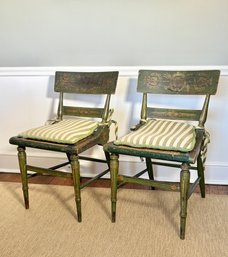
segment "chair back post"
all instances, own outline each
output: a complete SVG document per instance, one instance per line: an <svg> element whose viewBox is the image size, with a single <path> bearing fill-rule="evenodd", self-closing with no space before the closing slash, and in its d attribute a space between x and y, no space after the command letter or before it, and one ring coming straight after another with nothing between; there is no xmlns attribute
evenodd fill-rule
<svg viewBox="0 0 228 257"><path fill-rule="evenodd" d="M109 112L110 104L111 94L108 94L106 97L105 105L104 106L104 110L102 118L102 123L106 123L108 120Z"/></svg>
<svg viewBox="0 0 228 257"><path fill-rule="evenodd" d="M141 122L145 121L147 118L147 93L143 93L143 96L141 110Z"/></svg>
<svg viewBox="0 0 228 257"><path fill-rule="evenodd" d="M57 118L58 120L62 120L63 116L63 92L60 92L59 95L59 102L57 114Z"/></svg>
<svg viewBox="0 0 228 257"><path fill-rule="evenodd" d="M210 94L207 94L205 98L205 99L202 110L199 120L198 126L203 128L207 118L209 104L210 98Z"/></svg>

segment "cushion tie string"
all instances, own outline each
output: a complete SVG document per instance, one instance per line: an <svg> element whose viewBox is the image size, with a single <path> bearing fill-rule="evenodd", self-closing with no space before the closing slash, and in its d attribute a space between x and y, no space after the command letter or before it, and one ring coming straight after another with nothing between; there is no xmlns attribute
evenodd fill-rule
<svg viewBox="0 0 228 257"><path fill-rule="evenodd" d="M117 121L116 121L112 119L111 118L114 112L114 109L110 109L109 112L108 117L106 122L100 122L99 125L108 125L109 127L113 124L114 124L114 128L115 138L117 141L118 137L118 125Z"/></svg>

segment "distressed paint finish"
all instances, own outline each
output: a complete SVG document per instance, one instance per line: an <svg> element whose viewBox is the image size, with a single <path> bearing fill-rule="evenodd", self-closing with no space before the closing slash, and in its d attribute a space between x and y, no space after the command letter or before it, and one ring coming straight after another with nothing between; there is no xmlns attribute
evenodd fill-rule
<svg viewBox="0 0 228 257"><path fill-rule="evenodd" d="M147 117L162 119L181 120L198 121L200 118L201 114L201 110L185 110L161 108L153 108L147 107Z"/></svg>
<svg viewBox="0 0 228 257"><path fill-rule="evenodd" d="M118 72L114 71L115 72L56 72L55 81L55 91L58 92L72 93L85 94L114 94L115 92L118 75Z"/></svg>
<svg viewBox="0 0 228 257"><path fill-rule="evenodd" d="M29 209L29 200L28 185L27 170L26 159L26 155L25 148L23 147L18 147L18 156L20 169L22 185L23 194L24 198L25 208L28 209Z"/></svg>
<svg viewBox="0 0 228 257"><path fill-rule="evenodd" d="M116 218L116 211L117 193L117 179L119 166L118 155L112 154L110 158L110 170L112 171L111 174L111 208L112 218L112 222L115 222Z"/></svg>
<svg viewBox="0 0 228 257"><path fill-rule="evenodd" d="M187 207L188 197L190 178L189 166L187 163L183 163L181 167L180 182L180 237L181 239L185 239L186 220L187 216Z"/></svg>
<svg viewBox="0 0 228 257"><path fill-rule="evenodd" d="M194 94L192 95L216 94L218 81L220 73L220 70L192 71L160 71L140 70L139 73L138 88L138 92L158 94Z"/></svg>
<svg viewBox="0 0 228 257"><path fill-rule="evenodd" d="M104 108L95 108L87 107L89 108L83 107L77 107L67 106L63 106L63 114L66 115L72 116L85 117L93 117L102 118L104 110Z"/></svg>
<svg viewBox="0 0 228 257"><path fill-rule="evenodd" d="M81 200L80 183L80 167L78 155L74 154L71 154L70 157L70 162L72 170L73 183L74 183L75 198L77 213L78 222L80 222L82 221L81 206Z"/></svg>
<svg viewBox="0 0 228 257"><path fill-rule="evenodd" d="M9 143L18 146L18 157L21 175L23 192L24 198L25 208L29 208L28 185L28 176L27 172L30 171L40 174L46 174L63 177L72 178L74 183L75 198L78 220L80 223L82 219L81 206L81 199L80 190L89 184L88 182L80 186L80 171L79 154L96 145L104 145L109 140L109 116L113 111L110 107L111 94L115 92L118 75L118 72L99 72L95 73L61 72L56 72L55 89L59 94L59 102L57 114L58 114L57 120L62 120L65 116L88 117L92 118L96 117L101 119L100 125L93 134L81 140L75 144L64 144L24 138L16 136L10 138ZM65 153L68 161L50 168L38 167L27 164L25 148L36 148L36 149L53 151ZM106 94L106 99L103 108L92 108L69 106L64 106L64 93L76 93L99 94ZM83 159L88 161L103 162L108 163L107 153L105 154L107 161L94 158L87 158L83 155ZM57 169L69 164L71 165L72 173L63 172ZM99 178L107 173L109 169L105 170L90 180L90 183Z"/></svg>
<svg viewBox="0 0 228 257"><path fill-rule="evenodd" d="M141 120L145 120L147 118L168 119L175 120L179 120L198 121L198 126L203 128L207 118L208 107L209 105L210 95L216 93L220 74L220 71L216 70L196 71L156 71L142 70L139 71L138 86L138 91L143 93L143 97L141 113ZM201 110L178 109L166 108L161 108L149 107L147 104L147 93L156 94L167 94L190 95L204 95L205 98L203 106Z"/></svg>
<svg viewBox="0 0 228 257"><path fill-rule="evenodd" d="M216 70L210 71L143 71L139 71L138 84L138 91L143 93L141 109L141 117L139 122L132 130L136 130L145 123L148 118L167 119L177 120L198 121L198 127L196 130L196 142L193 150L189 152L185 152L162 150L115 145L112 141L104 146L104 150L111 154L111 163L110 170L111 174L112 210L112 221L115 221L116 209L116 191L119 186L126 183L132 183L149 186L153 189L156 188L180 192L180 238L185 239L187 211L187 202L199 182L202 197L205 197L204 168L201 157L201 152L205 136L205 131L204 127L207 117L210 95L216 93L217 89L220 72ZM159 94L197 95L201 94L205 96L205 100L201 109L195 110L169 108L164 108L148 107L147 102L147 97L148 93ZM131 177L121 174L117 176L119 168L118 165L118 158L119 154L142 157L146 159L146 169ZM157 165L174 167L180 169L180 181L178 184L155 180L153 176L153 169L152 165ZM190 186L190 170L197 170L198 177L194 183ZM149 179L138 178L146 171L148 172ZM153 161L157 159L162 161ZM117 181L121 182L117 185Z"/></svg>

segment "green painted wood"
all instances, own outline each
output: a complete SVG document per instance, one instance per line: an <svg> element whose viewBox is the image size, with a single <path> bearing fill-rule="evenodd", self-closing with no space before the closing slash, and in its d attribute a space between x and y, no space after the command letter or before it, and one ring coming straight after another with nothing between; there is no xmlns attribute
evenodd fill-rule
<svg viewBox="0 0 228 257"><path fill-rule="evenodd" d="M62 120L63 118L63 92L60 92L59 95L59 101L57 113L57 118L58 120Z"/></svg>
<svg viewBox="0 0 228 257"><path fill-rule="evenodd" d="M152 161L152 164L155 165L163 166L167 167L180 168L181 168L181 165L179 164L172 163L168 162L168 163L166 162ZM193 166L189 166L189 169L193 170L197 170L197 167Z"/></svg>
<svg viewBox="0 0 228 257"><path fill-rule="evenodd" d="M146 93L161 94L180 94L184 95L186 94L195 95L216 94L218 82L220 74L220 70L213 70L191 71L167 71L145 70L140 70L138 78L138 86L137 88L138 92Z"/></svg>
<svg viewBox="0 0 228 257"><path fill-rule="evenodd" d="M115 222L116 218L116 211L117 193L117 180L119 165L118 155L112 154L110 157L110 170L112 171L111 174L111 208L112 222Z"/></svg>
<svg viewBox="0 0 228 257"><path fill-rule="evenodd" d="M118 177L118 181L126 183L131 183L143 185L161 189L166 190L175 191L179 192L180 191L180 187L178 183L172 183L161 181L157 181L140 178L132 177L123 175L119 175Z"/></svg>
<svg viewBox="0 0 228 257"><path fill-rule="evenodd" d="M204 168L201 157L201 155L199 155L197 159L197 168L198 176L200 179L199 183L201 195L202 198L205 198L205 183Z"/></svg>
<svg viewBox="0 0 228 257"><path fill-rule="evenodd" d="M147 118L147 94L145 93L144 92L143 96L141 110L141 120L146 120Z"/></svg>
<svg viewBox="0 0 228 257"><path fill-rule="evenodd" d="M181 170L180 179L180 237L182 240L185 239L186 222L187 212L188 195L189 191L189 187L190 177L189 166L187 163L183 163Z"/></svg>
<svg viewBox="0 0 228 257"><path fill-rule="evenodd" d="M118 71L108 72L65 72L57 71L55 77L55 91L58 92L72 93L87 94L114 94L115 92L118 75Z"/></svg>
<svg viewBox="0 0 228 257"><path fill-rule="evenodd" d="M92 183L106 174L110 171L109 168L105 170L92 178L88 180L80 186L80 189L82 189L86 187Z"/></svg>
<svg viewBox="0 0 228 257"><path fill-rule="evenodd" d="M80 222L82 221L81 204L81 200L80 183L80 166L78 158L79 157L75 154L71 154L70 157L71 166L72 172L73 182L74 184L75 198L77 213L78 222Z"/></svg>
<svg viewBox="0 0 228 257"><path fill-rule="evenodd" d="M102 123L106 123L108 121L110 110L110 103L111 95L109 95L111 94L107 95L104 107L104 111L102 117Z"/></svg>
<svg viewBox="0 0 228 257"><path fill-rule="evenodd" d="M202 110L195 110L177 109L158 108L147 107L147 116L148 118L163 119L180 120L199 121L199 118L200 120Z"/></svg>
<svg viewBox="0 0 228 257"><path fill-rule="evenodd" d="M102 118L104 112L104 108L100 108L82 107L77 107L67 106L63 106L63 115L73 116L84 117L93 117Z"/></svg>
<svg viewBox="0 0 228 257"><path fill-rule="evenodd" d="M28 179L26 163L26 155L25 148L23 147L18 147L18 157L20 169L21 178L22 182L22 187L24 200L25 208L28 209L29 209L29 200L28 183Z"/></svg>
<svg viewBox="0 0 228 257"><path fill-rule="evenodd" d="M206 122L208 110L210 98L210 96L208 93L205 98L205 99L202 110L201 115L199 119L199 123L198 126L200 127L204 127L205 122Z"/></svg>
<svg viewBox="0 0 228 257"><path fill-rule="evenodd" d="M199 176L194 182L193 184L189 185L188 199L191 197L192 193L193 193L200 182L201 178Z"/></svg>
<svg viewBox="0 0 228 257"><path fill-rule="evenodd" d="M71 162L68 161L57 165L55 165L51 167L49 167L49 169L54 170L58 169L59 168L63 167L69 164Z"/></svg>
<svg viewBox="0 0 228 257"><path fill-rule="evenodd" d="M27 165L27 170L41 174L47 174L52 176L56 176L68 178L72 178L72 174L67 172L63 172L53 169L42 168L30 165Z"/></svg>
<svg viewBox="0 0 228 257"><path fill-rule="evenodd" d="M81 156L80 154L79 158L80 160L91 161L101 163L107 163L107 160L100 159L91 157Z"/></svg>
<svg viewBox="0 0 228 257"><path fill-rule="evenodd" d="M137 178L139 177L149 171L148 170L147 168L139 172L132 177ZM126 184L128 183L126 182L122 182L124 181L120 182L119 180L120 184L119 182L117 188L119 188L125 185ZM120 176L116 179L118 180L119 178L122 179Z"/></svg>

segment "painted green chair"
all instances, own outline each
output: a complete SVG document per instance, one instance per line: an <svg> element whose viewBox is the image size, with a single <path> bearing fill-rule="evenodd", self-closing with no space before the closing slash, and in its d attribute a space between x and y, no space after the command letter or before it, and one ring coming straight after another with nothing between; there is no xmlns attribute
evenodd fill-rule
<svg viewBox="0 0 228 257"><path fill-rule="evenodd" d="M55 75L55 91L59 93L59 104L57 112L57 118L49 124L23 132L16 136L10 138L9 143L18 146L18 156L21 176L25 207L27 210L29 207L28 182L28 170L34 174L48 174L54 176L71 177L73 180L78 221L81 222L81 197L80 190L102 176L109 172L109 168L82 184L80 180L80 168L79 159L101 162L107 163L107 159L103 160L79 155L86 150L96 145L102 145L109 140L110 117L113 111L110 107L110 102L111 94L115 93L118 76L118 72L61 72L57 71ZM46 150L65 153L68 161L49 168L44 168L32 166L27 164L26 155L26 148L36 148L42 150ZM66 96L70 97L70 94L88 94L90 100L92 95L106 95L106 99L103 108L79 107L64 105ZM71 165L72 172L64 172L57 169L69 164ZM106 155L106 158L110 156Z"/></svg>
<svg viewBox="0 0 228 257"><path fill-rule="evenodd" d="M187 202L199 182L202 197L205 197L204 165L208 139L208 134L204 127L207 117L210 95L216 94L220 71L216 70L188 71L172 71L140 70L138 78L138 85L137 90L143 94L141 113L141 119L138 125L134 127L132 132L114 142L110 142L104 146L104 150L111 154L110 168L111 176L111 181L112 221L115 222L116 214L117 188L124 183L133 183L150 186L152 189L157 188L180 192L180 238L185 239L185 233L187 210ZM166 95L181 95L176 97L180 97L184 95L183 106L185 103L187 95L204 95L204 102L201 109L188 109L168 108L148 107L147 100L148 93L156 95L156 100L160 96L163 102ZM119 175L119 155L126 155L142 157L146 159L146 169L133 176ZM180 183L170 183L155 180L153 172L153 164L180 168ZM198 178L193 184L190 184L190 170L197 170ZM149 179L139 177L146 172L148 172ZM166 102L167 107L171 104Z"/></svg>

